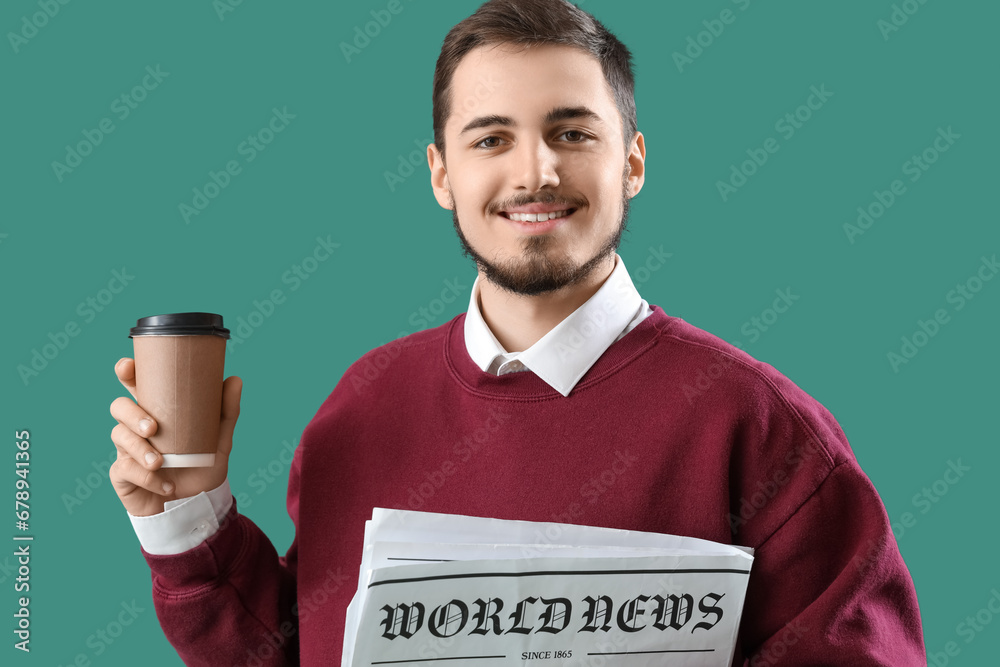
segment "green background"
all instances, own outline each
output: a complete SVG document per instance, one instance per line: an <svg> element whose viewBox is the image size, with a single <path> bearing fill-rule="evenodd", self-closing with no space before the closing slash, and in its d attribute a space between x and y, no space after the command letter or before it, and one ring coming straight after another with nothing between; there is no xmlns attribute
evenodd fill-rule
<svg viewBox="0 0 1000 667"><path fill-rule="evenodd" d="M480 3L403 0L401 12L348 61L342 49L388 2L312 3L244 2L221 14L217 3L70 2L48 19L37 1L15 0L0 8L3 109L0 257L4 304L0 499L13 508L14 430L31 431L32 653L13 650L13 546L0 550L2 664L64 665L83 653L94 665L181 665L159 628L151 600L149 572L124 511L103 470L114 456L108 405L123 392L112 371L116 359L132 354L127 331L141 315L202 310L222 313L231 329L277 288L286 298L227 359L227 371L246 383L229 480L253 502L240 508L285 552L294 534L284 506L288 471L279 459L286 442L292 444L349 364L369 349L417 329L410 317L432 305L449 279L462 285L462 296L426 325L437 326L466 309L475 267L461 255L449 215L432 198L422 147L432 139L430 95L434 64L445 33ZM582 4L631 48L636 63L638 120L647 148L647 174L620 251L643 298L774 365L833 412L885 503L918 593L929 654L954 641L961 651L950 664L989 665L1000 648L1000 618L970 637L957 635L957 625L984 608L1000 582L997 571L997 337L1000 280L988 282L960 311L945 296L1000 250L997 222L996 3L926 1L896 30L884 35L877 23L894 13L889 0L824 3L754 0L671 3L588 0ZM725 202L716 185L771 136L781 148ZM188 224L177 209L234 158L243 170ZM843 228L898 178L907 191L852 244ZM886 358L942 307L951 319L896 373ZM903 165L949 127L961 137L914 183L903 172ZM72 172L56 175L53 165L107 117L115 127ZM275 107L296 116L250 163L238 145L267 125ZM787 140L774 126L824 84L833 95ZM315 250L318 236L341 245L295 290L281 278ZM744 329L787 287L800 299L753 342ZM18 370L71 322L80 330L37 375L22 378ZM679 68L674 58L727 8L735 19L691 62ZM147 66L170 73L122 120L113 100L142 83ZM111 644L93 639L132 600L144 610ZM122 270L135 277L98 312L80 308ZM913 497L936 483L947 491L923 513ZM950 460L971 468L955 485L941 482ZM638 271L659 247L673 256L655 272ZM250 477L269 465L280 473L263 488ZM416 149L421 160L411 174L400 162ZM18 534L10 513L0 534ZM391 188L385 172L404 177Z"/></svg>

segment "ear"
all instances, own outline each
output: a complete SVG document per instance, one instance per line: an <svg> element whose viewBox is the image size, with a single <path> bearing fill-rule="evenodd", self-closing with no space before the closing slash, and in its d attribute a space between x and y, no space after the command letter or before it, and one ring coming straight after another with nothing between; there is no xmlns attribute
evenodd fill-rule
<svg viewBox="0 0 1000 667"><path fill-rule="evenodd" d="M627 158L630 168L628 180L629 184L629 198L633 197L638 194L644 183L644 167L645 155L644 138L641 132L637 131L632 143L631 148Z"/></svg>
<svg viewBox="0 0 1000 667"><path fill-rule="evenodd" d="M435 144L430 144L427 149L427 155L429 167L431 175L431 184L434 195L437 201L441 207L448 210L452 210L454 206L450 192L450 185L442 154L439 152Z"/></svg>

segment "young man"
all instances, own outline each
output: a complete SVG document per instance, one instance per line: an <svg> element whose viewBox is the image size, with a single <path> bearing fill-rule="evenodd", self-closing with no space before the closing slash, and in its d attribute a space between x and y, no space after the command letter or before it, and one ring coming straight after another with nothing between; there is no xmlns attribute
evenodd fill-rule
<svg viewBox="0 0 1000 667"><path fill-rule="evenodd" d="M435 143L427 149L433 190L478 269L468 312L437 328L414 334L367 353L349 369L305 430L291 467L287 506L297 534L285 557L237 508L225 479L242 384L237 377L225 381L219 463L211 470L159 470L160 458L146 439L157 427L139 407L124 397L112 404L119 458L109 475L132 519L153 574L155 608L168 638L188 665L337 664L345 616L360 558L364 521L376 506L542 521L557 521L686 535L755 548L735 665L925 665L917 597L879 499L831 414L776 370L641 299L616 251L628 214L628 202L643 187L645 146L636 124L630 53L591 16L562 0L492 0L448 33L433 80ZM134 390L134 364L126 358L115 369L124 385ZM707 373L713 384L696 397L682 389ZM430 478L439 480L429 494L412 491ZM610 469L616 484L594 484ZM377 378L362 371L377 360Z"/></svg>

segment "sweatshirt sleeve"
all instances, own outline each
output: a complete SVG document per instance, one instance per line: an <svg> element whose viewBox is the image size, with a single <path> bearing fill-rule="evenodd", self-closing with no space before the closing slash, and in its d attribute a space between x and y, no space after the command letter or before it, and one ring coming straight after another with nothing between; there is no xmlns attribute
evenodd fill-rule
<svg viewBox="0 0 1000 667"><path fill-rule="evenodd" d="M186 665L210 667L221 665L252 664L271 667L299 664L298 621L296 601L296 584L298 548L300 457L301 448L297 448L291 465L287 501L288 512L296 529L296 535L286 555L279 557L269 538L250 520L239 513L235 498L215 533L195 547L178 554L158 555L141 550L151 570L154 607L165 635Z"/></svg>
<svg viewBox="0 0 1000 667"><path fill-rule="evenodd" d="M912 580L900 554L883 505L875 489L856 461L846 460L835 466L817 488L758 549L748 587L746 607L766 612L743 620L743 645L750 667L815 665L890 666L926 665L920 615Z"/></svg>

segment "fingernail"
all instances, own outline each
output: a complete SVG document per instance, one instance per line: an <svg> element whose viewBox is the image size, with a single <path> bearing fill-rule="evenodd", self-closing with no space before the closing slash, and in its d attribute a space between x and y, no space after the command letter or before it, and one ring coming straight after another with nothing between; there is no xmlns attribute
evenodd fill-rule
<svg viewBox="0 0 1000 667"><path fill-rule="evenodd" d="M145 460L148 465L152 465L156 460L156 454L152 452L147 452L145 455Z"/></svg>
<svg viewBox="0 0 1000 667"><path fill-rule="evenodd" d="M148 419L142 419L139 423L139 427L141 431L145 432L149 430L152 424L152 421Z"/></svg>
<svg viewBox="0 0 1000 667"><path fill-rule="evenodd" d="M164 483L163 482L162 488L163 486L164 493L168 494L172 492L173 488L174 488L172 484L168 482Z"/></svg>

